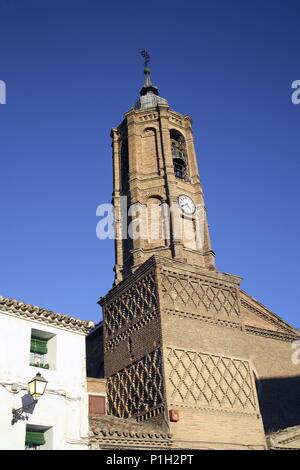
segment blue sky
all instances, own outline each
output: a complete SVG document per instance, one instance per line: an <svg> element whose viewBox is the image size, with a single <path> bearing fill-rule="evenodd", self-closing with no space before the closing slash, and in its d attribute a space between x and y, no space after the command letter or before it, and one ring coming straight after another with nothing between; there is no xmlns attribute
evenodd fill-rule
<svg viewBox="0 0 300 470"><path fill-rule="evenodd" d="M192 115L200 173L204 188L213 245L219 270L242 276L244 289L294 325L300 326L298 299L299 283L299 242L300 238L299 203L300 156L299 147L300 106L291 103L291 83L300 78L300 2L291 0L266 2L259 0L160 1L46 0L0 0L0 78L7 84L7 104L0 106L0 160L1 166L0 205L1 214L0 245L1 255L0 294L98 322L101 314L97 301L113 285L113 241L101 241L96 238L96 206L111 199L112 181L110 129L118 124L136 99L143 80L143 63L137 52L143 48L149 49L153 58L151 65L153 80L175 111Z"/></svg>

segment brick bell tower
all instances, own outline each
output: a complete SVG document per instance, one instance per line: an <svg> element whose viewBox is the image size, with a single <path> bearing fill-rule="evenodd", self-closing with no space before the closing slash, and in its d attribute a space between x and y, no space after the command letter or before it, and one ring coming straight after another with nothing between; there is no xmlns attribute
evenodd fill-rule
<svg viewBox="0 0 300 470"><path fill-rule="evenodd" d="M158 88L151 83L148 52L143 51L145 62L145 81L140 93L140 98L126 114L121 124L111 132L113 152L114 179L113 202L115 210L115 286L99 301L103 308L104 330L104 357L109 413L122 418L135 417L138 421L153 420L173 434L174 448L241 448L249 444L254 448L264 448L265 441L250 358L239 356L239 345L246 339L240 312L239 287L241 278L216 271L211 245L202 189L199 177L190 117L171 110L166 99L159 96ZM145 223L138 229L145 234L141 237L128 238L128 227L135 224L135 216L128 209L134 206L139 216L143 207L146 211ZM165 214L164 205L177 207L177 211ZM197 235L197 217L200 217L200 244ZM183 231L176 230L178 220L182 222ZM154 224L154 235L149 236L149 227Z"/></svg>

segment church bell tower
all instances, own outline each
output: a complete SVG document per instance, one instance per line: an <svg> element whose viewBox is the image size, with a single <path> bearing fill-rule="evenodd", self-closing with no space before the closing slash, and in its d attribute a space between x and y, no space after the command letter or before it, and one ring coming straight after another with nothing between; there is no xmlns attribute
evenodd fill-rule
<svg viewBox="0 0 300 470"><path fill-rule="evenodd" d="M150 56L143 50L145 61L145 81L140 93L140 98L126 114L120 126L112 130L114 173L114 182L113 201L115 209L117 238L115 249L116 260L115 265L116 283L120 282L133 272L153 255L160 255L166 258L187 262L214 271L214 254L211 247L206 217L202 187L200 183L192 130L192 121L190 117L171 110L166 99L159 96L158 88L152 84L148 64ZM134 231L135 226L141 231L134 237L130 236L130 225ZM128 217L128 208L132 211Z"/></svg>
<svg viewBox="0 0 300 470"><path fill-rule="evenodd" d="M134 418L138 421L154 421L173 435L174 446L180 448L220 448L225 445L224 428L226 429L226 448L246 442L256 448L263 448L265 442L250 358L239 356L239 346L245 339L244 327L240 313L240 277L218 272L215 266L215 257L211 246L202 186L200 182L190 116L179 113L171 109L166 99L162 98L150 79L149 54L143 50L145 80L138 100L128 112L120 125L112 130L114 188L113 203L115 210L115 280L113 288L100 301L103 308L104 336L104 362L109 408L109 413L121 418Z"/></svg>

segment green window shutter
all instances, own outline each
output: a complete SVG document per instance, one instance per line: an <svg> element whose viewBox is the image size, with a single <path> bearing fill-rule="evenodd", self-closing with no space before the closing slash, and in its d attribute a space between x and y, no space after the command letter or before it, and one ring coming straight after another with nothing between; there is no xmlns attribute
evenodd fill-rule
<svg viewBox="0 0 300 470"><path fill-rule="evenodd" d="M31 337L31 343L30 352L41 354L47 354L47 340L38 338Z"/></svg>
<svg viewBox="0 0 300 470"><path fill-rule="evenodd" d="M46 441L45 440L44 436L44 432L32 431L26 431L26 435L25 444L28 445L44 445Z"/></svg>

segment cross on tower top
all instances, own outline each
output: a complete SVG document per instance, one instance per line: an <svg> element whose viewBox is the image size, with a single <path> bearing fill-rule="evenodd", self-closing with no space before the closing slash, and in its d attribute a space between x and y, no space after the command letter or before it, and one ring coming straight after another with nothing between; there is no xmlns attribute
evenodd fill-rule
<svg viewBox="0 0 300 470"><path fill-rule="evenodd" d="M148 51L144 49L140 51L140 53L144 59L145 68L149 67L148 66L149 61L150 62L151 57Z"/></svg>

